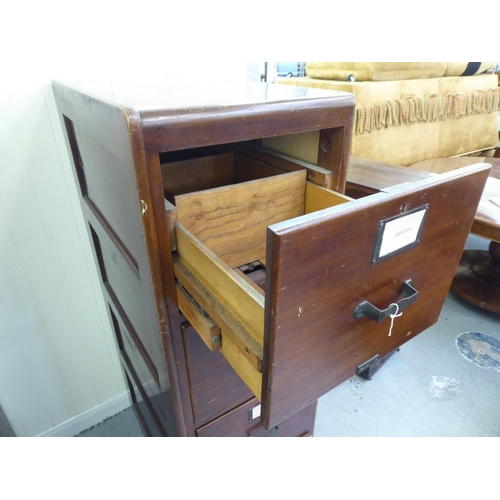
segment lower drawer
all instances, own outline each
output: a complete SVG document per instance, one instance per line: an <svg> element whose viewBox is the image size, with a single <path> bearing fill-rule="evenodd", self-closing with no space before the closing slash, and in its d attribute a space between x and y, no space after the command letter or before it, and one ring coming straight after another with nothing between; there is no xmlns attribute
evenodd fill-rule
<svg viewBox="0 0 500 500"><path fill-rule="evenodd" d="M313 433L316 408L316 402L298 412L291 417L277 425L265 430L260 421L260 404L254 397L252 399L226 414L195 431L198 437L294 437L311 436Z"/></svg>
<svg viewBox="0 0 500 500"><path fill-rule="evenodd" d="M183 337L186 355L188 375L193 413L194 424L202 424L218 416L250 399L253 395L246 385L233 369L220 352L213 352L208 349L195 330L189 323L184 323L182 327Z"/></svg>

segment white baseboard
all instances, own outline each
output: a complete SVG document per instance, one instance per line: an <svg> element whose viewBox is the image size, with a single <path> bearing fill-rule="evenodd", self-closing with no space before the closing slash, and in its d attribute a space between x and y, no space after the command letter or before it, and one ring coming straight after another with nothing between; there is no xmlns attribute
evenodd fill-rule
<svg viewBox="0 0 500 500"><path fill-rule="evenodd" d="M72 437L87 429L120 412L131 406L130 396L128 392L124 392L110 400L95 407L41 433L37 437Z"/></svg>

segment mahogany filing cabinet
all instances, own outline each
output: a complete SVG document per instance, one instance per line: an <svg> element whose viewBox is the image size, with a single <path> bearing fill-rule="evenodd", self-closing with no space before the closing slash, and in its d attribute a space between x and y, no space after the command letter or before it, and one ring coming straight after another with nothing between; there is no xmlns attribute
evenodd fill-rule
<svg viewBox="0 0 500 500"><path fill-rule="evenodd" d="M388 354L436 322L453 277L488 174L488 166L480 165L413 183L407 183L355 201L344 194L355 103L352 94L251 82L200 82L176 79L53 83L53 88L111 323L132 402L147 436L313 436L317 398ZM316 136L317 161L297 160L296 147ZM269 148L275 138L288 145L286 154Z"/></svg>

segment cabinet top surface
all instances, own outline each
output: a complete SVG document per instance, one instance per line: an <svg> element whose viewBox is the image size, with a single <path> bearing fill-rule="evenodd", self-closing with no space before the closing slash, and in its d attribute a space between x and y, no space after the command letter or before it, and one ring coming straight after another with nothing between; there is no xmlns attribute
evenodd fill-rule
<svg viewBox="0 0 500 500"><path fill-rule="evenodd" d="M164 114L178 114L183 111L189 113L211 109L260 106L305 101L319 101L332 100L339 105L354 105L354 97L346 92L237 80L214 80L171 78L158 78L149 80L133 79L113 79L64 82L54 81L54 87L64 87L120 108L131 108L143 114L160 111Z"/></svg>

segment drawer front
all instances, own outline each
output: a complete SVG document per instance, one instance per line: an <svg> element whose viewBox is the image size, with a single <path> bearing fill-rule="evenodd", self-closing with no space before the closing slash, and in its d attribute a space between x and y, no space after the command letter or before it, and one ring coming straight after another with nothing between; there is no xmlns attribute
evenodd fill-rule
<svg viewBox="0 0 500 500"><path fill-rule="evenodd" d="M197 430L197 437L299 437L312 435L316 408L316 402L298 412L285 421L269 429L265 429L260 422L259 417L253 417L254 413L259 411L259 403L255 398Z"/></svg>
<svg viewBox="0 0 500 500"><path fill-rule="evenodd" d="M268 230L266 297L262 397L263 423L265 427L273 426L354 375L359 367L377 355L383 357L436 322L454 276L488 173L487 167L479 166L407 185L397 186L389 191L272 226ZM379 318L369 319L370 314L360 315L358 305L369 303L379 310L401 315L392 319L387 312ZM400 312L395 303L408 306ZM405 246L399 246L397 237L402 237ZM422 209L426 217L416 221ZM418 296L406 284L410 280ZM413 233L415 242L404 240ZM397 225L389 224L397 216Z"/></svg>

